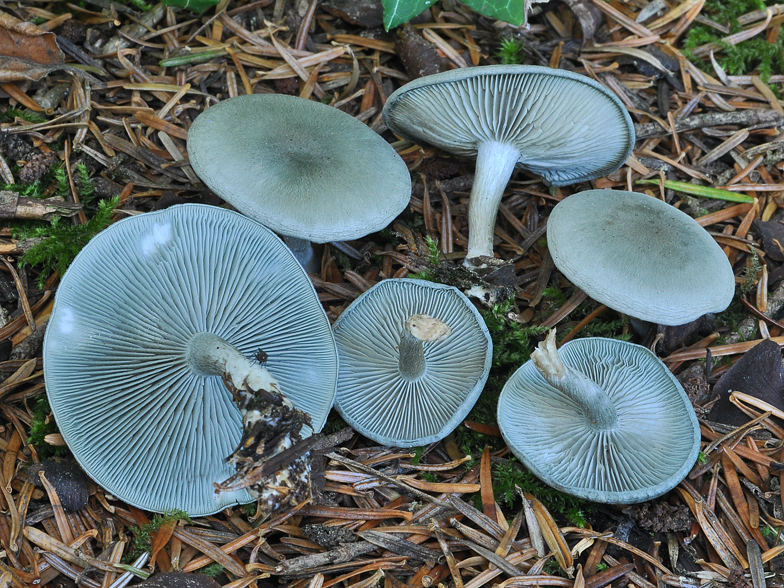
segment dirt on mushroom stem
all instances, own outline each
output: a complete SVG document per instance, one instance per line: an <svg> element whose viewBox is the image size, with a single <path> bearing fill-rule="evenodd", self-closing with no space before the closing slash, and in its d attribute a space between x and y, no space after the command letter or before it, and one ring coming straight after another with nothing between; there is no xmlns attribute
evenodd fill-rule
<svg viewBox="0 0 784 588"><path fill-rule="evenodd" d="M243 423L243 435L236 449L226 460L237 468L238 473L221 483L215 483L216 492L234 491L245 489L257 501L259 513L269 514L295 506L311 497L311 479L310 450L320 438L317 434L303 440L303 428L312 426L309 414L294 407L288 399L275 388L252 387L246 378L237 388L231 374L227 372L223 377L223 381L240 410Z"/></svg>

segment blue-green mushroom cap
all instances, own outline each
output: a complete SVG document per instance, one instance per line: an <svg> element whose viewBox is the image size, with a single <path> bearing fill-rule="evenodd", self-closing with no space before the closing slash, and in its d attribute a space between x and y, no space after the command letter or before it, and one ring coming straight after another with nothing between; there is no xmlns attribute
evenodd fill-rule
<svg viewBox="0 0 784 588"><path fill-rule="evenodd" d="M365 292L335 321L334 330L340 361L336 407L346 422L363 435L381 444L402 447L418 446L438 441L450 433L466 416L477 400L486 382L492 359L492 343L487 329L477 310L463 294L453 287L413 279L387 279Z"/></svg>
<svg viewBox="0 0 784 588"><path fill-rule="evenodd" d="M254 94L228 99L210 107L197 117L188 132L187 148L191 165L208 187L238 210L283 235L320 243L358 238L385 228L409 203L411 191L410 175L405 163L384 139L362 122L334 107L292 96L272 94Z"/></svg>
<svg viewBox="0 0 784 588"><path fill-rule="evenodd" d="M310 414L315 431L321 430L333 401L337 376L337 354L329 323L307 276L287 248L270 230L243 215L215 207L191 204L123 219L95 237L77 256L59 286L44 343L44 371L50 405L64 439L85 472L110 493L136 507L160 513L180 508L195 517L214 513L230 505L252 501L246 491L216 493L212 483L222 483L236 472L225 460L233 451L243 435L240 414L220 376L202 373L191 360L195 342L214 335L236 347L246 358L254 358L260 348L268 355L267 368L296 407Z"/></svg>
<svg viewBox="0 0 784 588"><path fill-rule="evenodd" d="M683 325L707 313L723 311L731 303L735 289L735 279L732 267L722 249L705 229L687 214L660 200L642 193L613 190L588 190L569 196L555 206L548 220L547 231L548 247L557 268L572 282L593 298L611 308L636 318L664 325Z"/></svg>
<svg viewBox="0 0 784 588"><path fill-rule="evenodd" d="M601 404L587 394L581 399L571 394L575 389L560 389L538 370L533 359L519 368L505 385L499 398L497 418L504 439L514 454L540 479L556 489L595 502L622 504L638 503L660 496L674 487L686 476L696 460L699 450L700 432L696 416L688 398L677 380L659 359L645 347L615 339L588 338L572 341L562 346L557 353L565 366L571 384L599 386L606 404L594 412Z"/></svg>

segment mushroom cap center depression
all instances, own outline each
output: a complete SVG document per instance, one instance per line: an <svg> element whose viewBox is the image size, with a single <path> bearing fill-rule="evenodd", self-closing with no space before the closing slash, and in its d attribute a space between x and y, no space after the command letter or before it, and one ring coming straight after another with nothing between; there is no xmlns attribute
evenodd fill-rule
<svg viewBox="0 0 784 588"><path fill-rule="evenodd" d="M313 137L303 133L304 129L294 129L282 136L265 139L271 157L277 160L277 163L287 176L295 177L306 174L318 177L324 174L329 174L334 165L332 157L324 153L322 137Z"/></svg>

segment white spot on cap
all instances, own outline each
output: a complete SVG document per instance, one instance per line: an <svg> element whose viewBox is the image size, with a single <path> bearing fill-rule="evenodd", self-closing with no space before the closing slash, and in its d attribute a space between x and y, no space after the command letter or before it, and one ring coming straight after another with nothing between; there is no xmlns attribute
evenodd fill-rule
<svg viewBox="0 0 784 588"><path fill-rule="evenodd" d="M65 307L60 310L59 315L59 328L61 333L65 334L69 334L74 331L74 327L75 319L73 311L70 307Z"/></svg>
<svg viewBox="0 0 784 588"><path fill-rule="evenodd" d="M167 223L161 224L157 224L152 227L152 230L143 236L140 242L140 245L143 255L148 256L155 252L159 247L166 244L171 239L172 233L171 223Z"/></svg>

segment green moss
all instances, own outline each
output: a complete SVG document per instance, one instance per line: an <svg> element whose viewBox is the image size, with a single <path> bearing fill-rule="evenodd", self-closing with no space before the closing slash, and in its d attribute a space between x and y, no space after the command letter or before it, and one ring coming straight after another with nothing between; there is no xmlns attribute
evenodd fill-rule
<svg viewBox="0 0 784 588"><path fill-rule="evenodd" d="M439 247L439 241L429 235L426 235L425 240L425 246L427 254L428 265L432 268L438 267L441 263L443 261ZM408 275L407 277L413 279L419 279L438 283L439 281L431 270L432 269L424 269L422 271Z"/></svg>
<svg viewBox="0 0 784 588"><path fill-rule="evenodd" d="M133 548L123 559L124 563L129 563L135 560L145 552L151 553L152 547L152 535L160 529L164 525L173 521L192 523L191 519L184 511L178 510L173 510L163 514L157 514L149 523L133 527L129 529L134 535Z"/></svg>
<svg viewBox="0 0 784 588"><path fill-rule="evenodd" d="M522 64L524 60L523 49L523 45L522 41L511 39L502 39L499 49L495 56L503 64Z"/></svg>
<svg viewBox="0 0 784 588"><path fill-rule="evenodd" d="M736 331L740 323L750 315L738 296L736 296L727 309L716 315L716 328L719 329L723 328ZM716 345L720 344L717 340Z"/></svg>
<svg viewBox="0 0 784 588"><path fill-rule="evenodd" d="M432 483L436 483L440 482L440 478L435 474L432 472L424 471L420 473L421 477L425 480Z"/></svg>
<svg viewBox="0 0 784 588"><path fill-rule="evenodd" d="M323 435L328 435L333 434L348 427L348 424L345 422L337 411L333 409L329 414L326 422L322 430Z"/></svg>
<svg viewBox="0 0 784 588"><path fill-rule="evenodd" d="M94 198L95 188L91 179L89 173L85 164L80 162L75 165L75 181L80 197L81 202L86 206L92 205Z"/></svg>
<svg viewBox="0 0 784 588"><path fill-rule="evenodd" d="M65 199L70 191L70 187L69 183L66 169L63 167L57 167L54 172L54 176L57 183L56 195L60 197Z"/></svg>
<svg viewBox="0 0 784 588"><path fill-rule="evenodd" d="M335 261L338 267L343 270L350 270L353 268L352 263L350 259L346 254L339 250L336 249L332 252L335 258Z"/></svg>
<svg viewBox="0 0 784 588"><path fill-rule="evenodd" d="M538 337L547 333L549 329L543 326L524 326L516 322L508 320L506 316L512 309L512 301L508 300L502 304L496 305L491 310L480 310L493 342L493 357L491 374L516 369L530 358L532 337Z"/></svg>
<svg viewBox="0 0 784 588"><path fill-rule="evenodd" d="M584 513L594 511L593 504L551 488L542 482L513 458L504 463L495 463L492 467L493 492L497 500L502 500L511 508L519 499L519 495L516 491L516 487L537 497L554 517L561 517L580 527L584 527L587 523Z"/></svg>
<svg viewBox="0 0 784 588"><path fill-rule="evenodd" d="M601 321L598 317L583 327L576 336L576 338L597 337L611 338L620 340L629 341L632 337L631 333L624 333L624 328L629 322L628 317L622 317L607 321ZM571 332L572 328L565 328L558 333L559 340Z"/></svg>
<svg viewBox="0 0 784 588"><path fill-rule="evenodd" d="M764 32L753 38L733 46L720 40L726 35L715 29L699 23L692 26L683 41L683 54L704 71L716 75L709 60L695 57L692 52L695 48L707 43L717 43L722 49L714 54L720 66L730 75L748 75L755 72L759 74L763 81L767 82L771 75L784 73L784 36L780 35L775 43L768 43ZM703 9L703 14L720 24L728 24L731 35L743 30L737 19L744 14L777 4L772 0L707 0Z"/></svg>
<svg viewBox="0 0 784 588"><path fill-rule="evenodd" d="M44 192L45 186L40 180L29 184L5 184L2 188L3 191L11 191L17 193L22 197L31 198L45 198L46 196Z"/></svg>
<svg viewBox="0 0 784 588"><path fill-rule="evenodd" d="M62 275L76 256L91 238L110 224L112 212L119 202L119 196L109 200L101 201L93 217L83 224L74 226L69 219L54 218L49 226L39 226L16 232L15 238L41 238L42 240L25 253L20 259L21 266L36 266L40 268L38 283L41 288L46 279L53 271L59 270Z"/></svg>
<svg viewBox="0 0 784 588"><path fill-rule="evenodd" d="M35 112L25 109L9 108L0 114L0 123L5 122L12 122L16 118L20 118L26 121L36 124L46 122L48 119Z"/></svg>
<svg viewBox="0 0 784 588"><path fill-rule="evenodd" d="M214 578L224 572L224 568L219 563L215 562L195 572L207 576Z"/></svg>
<svg viewBox="0 0 784 588"><path fill-rule="evenodd" d="M545 287L542 296L543 300L547 306L556 309L560 308L568 299L561 289L555 286Z"/></svg>
<svg viewBox="0 0 784 588"><path fill-rule="evenodd" d="M58 429L53 417L51 409L45 396L39 396L34 405L28 440L26 442L34 447L40 459L44 459L53 456L62 457L68 454L68 447L49 445L45 440L46 435L58 433Z"/></svg>
<svg viewBox="0 0 784 588"><path fill-rule="evenodd" d="M20 196L30 198L46 198L52 196L60 196L65 197L69 190L67 175L64 169L58 165L52 165L46 173L40 179L30 183L26 183L6 184L2 189L6 191L11 191L19 194ZM54 194L47 194L48 187L55 181L57 182L57 188ZM12 168L12 172L17 176L18 168L15 164ZM63 182L61 178L64 178L64 191L63 188Z"/></svg>
<svg viewBox="0 0 784 588"><path fill-rule="evenodd" d="M253 503L249 503L242 505L243 510L245 511L246 515L250 517L256 514L257 506L255 502L251 502Z"/></svg>
<svg viewBox="0 0 784 588"><path fill-rule="evenodd" d="M755 248L751 245L751 253L750 264L745 267L741 277L742 281L739 287L742 294L749 294L757 291L757 282L762 270L762 264Z"/></svg>
<svg viewBox="0 0 784 588"><path fill-rule="evenodd" d="M551 558L546 561L543 570L543 574L551 576L556 576L565 578L567 577L564 571L560 566L555 558Z"/></svg>
<svg viewBox="0 0 784 588"><path fill-rule="evenodd" d="M484 390L466 420L489 425L496 425L497 405L499 394L513 372L529 359L532 348L531 339L545 334L549 329L541 326L524 326L505 318L512 309L511 300L487 310L480 310L493 342L493 356L491 370ZM462 452L477 459L487 444L493 449L503 448L503 441L500 437L484 435L468 429L461 424L455 431L455 439Z"/></svg>

